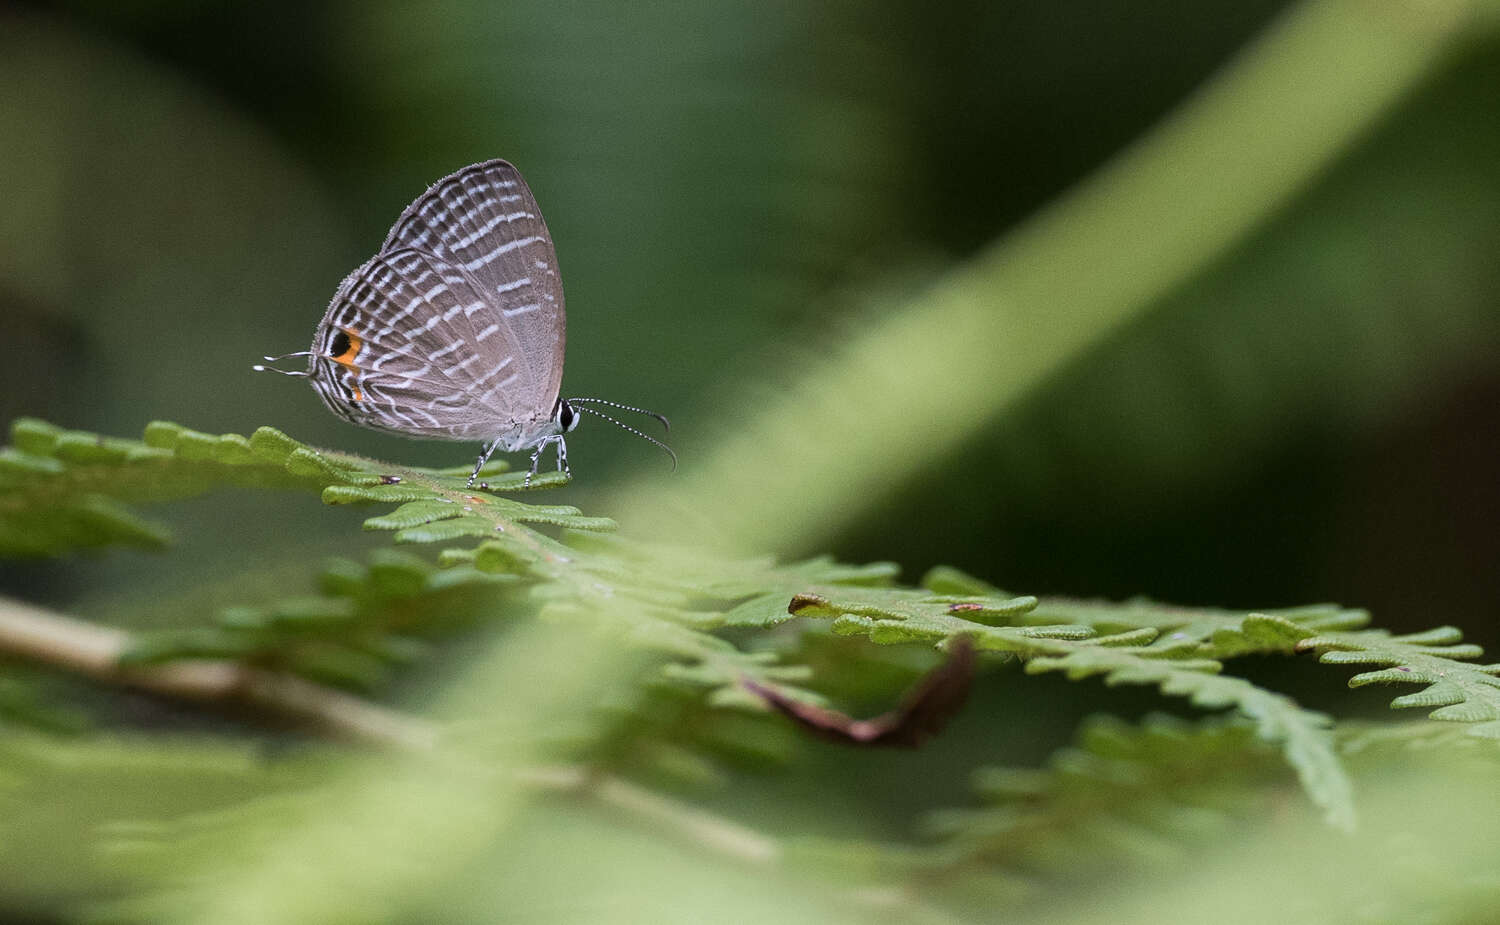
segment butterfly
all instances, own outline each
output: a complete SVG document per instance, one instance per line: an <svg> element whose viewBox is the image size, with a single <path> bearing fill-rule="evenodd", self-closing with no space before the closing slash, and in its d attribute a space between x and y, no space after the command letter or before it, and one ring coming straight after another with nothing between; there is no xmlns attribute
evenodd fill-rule
<svg viewBox="0 0 1500 925"><path fill-rule="evenodd" d="M671 447L595 407L600 405L653 417L669 430L667 418L655 412L602 399L561 397L567 317L554 244L532 193L519 171L507 161L496 159L468 166L438 181L403 212L375 255L343 279L319 324L310 350L265 358L267 362L308 356L306 372L256 365L254 369L307 377L326 406L341 418L357 425L410 437L483 442L484 448L469 479L470 486L492 453L532 450L528 486L548 446L555 446L558 469L570 477L565 438L585 413L601 417L665 450L677 462Z"/></svg>

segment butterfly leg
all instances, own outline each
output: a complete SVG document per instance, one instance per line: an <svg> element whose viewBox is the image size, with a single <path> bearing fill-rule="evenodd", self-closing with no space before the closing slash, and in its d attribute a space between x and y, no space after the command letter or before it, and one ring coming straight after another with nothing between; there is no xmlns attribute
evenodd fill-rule
<svg viewBox="0 0 1500 925"><path fill-rule="evenodd" d="M480 471L493 453L498 447L500 441L497 440L489 444L485 445L472 473L469 478L467 483L468 487L472 487Z"/></svg>
<svg viewBox="0 0 1500 925"><path fill-rule="evenodd" d="M530 468L523 483L523 487L529 487L533 477L537 475L541 456L549 441L543 440L532 454L530 462Z"/></svg>
<svg viewBox="0 0 1500 925"><path fill-rule="evenodd" d="M554 435L543 439L531 457L531 466L525 481L524 485L529 486L531 479L537 475L541 458L546 448L551 445L555 444L557 448L558 471L562 472L571 480L571 471L568 465L565 439L560 435Z"/></svg>

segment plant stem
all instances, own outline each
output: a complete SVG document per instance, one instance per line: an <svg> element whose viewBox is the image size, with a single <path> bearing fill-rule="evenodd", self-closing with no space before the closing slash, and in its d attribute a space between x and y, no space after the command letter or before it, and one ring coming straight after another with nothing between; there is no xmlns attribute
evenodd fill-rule
<svg viewBox="0 0 1500 925"><path fill-rule="evenodd" d="M121 669L117 660L132 642L129 632L76 619L6 597L0 597L0 651L98 680L199 702L241 702L305 721L340 739L378 745L406 752L427 752L436 744L437 727L423 720L296 677L217 660L186 660L152 668ZM584 766L547 766L520 769L517 781L534 790L578 795L625 814L656 831L667 831L706 851L737 862L764 865L778 862L781 852L777 840L731 821L650 791L622 779L594 773Z"/></svg>
<svg viewBox="0 0 1500 925"><path fill-rule="evenodd" d="M436 743L436 728L425 721L291 675L218 660L187 660L149 668L120 668L118 660L131 644L131 635L125 631L72 618L10 598L0 597L0 651L73 672L107 683L123 685L190 700L210 702L239 701L310 723L339 738L405 750L428 750Z"/></svg>

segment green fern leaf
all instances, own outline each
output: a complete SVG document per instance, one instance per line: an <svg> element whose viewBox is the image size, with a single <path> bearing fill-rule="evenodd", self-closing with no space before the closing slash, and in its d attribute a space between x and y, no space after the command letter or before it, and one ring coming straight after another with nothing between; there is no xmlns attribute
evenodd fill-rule
<svg viewBox="0 0 1500 925"><path fill-rule="evenodd" d="M1467 731L1480 738L1493 738L1500 735L1500 665L1475 665L1471 660L1483 656L1481 647L1462 643L1462 633L1454 627L1440 627L1420 633L1395 636L1380 630L1316 635L1298 643L1301 650L1318 652L1320 662L1334 664L1382 665L1382 669L1358 673L1347 682L1352 687L1380 684L1414 683L1427 685L1422 691L1397 697L1391 702L1394 708L1434 708L1429 715L1433 719L1474 724Z"/></svg>
<svg viewBox="0 0 1500 925"><path fill-rule="evenodd" d="M371 519L368 529L396 529L402 542L437 542L484 534L478 521L432 527L435 522L479 510L489 512L494 522L547 524L579 530L611 530L615 524L606 518L585 517L574 506L527 505L467 487L467 478L451 471L410 469L308 447L274 428L262 427L250 436L205 434L167 422L151 422L138 442L65 429L34 419L19 419L11 425L11 446L0 449L0 555L25 556L55 555L79 548L124 545L158 548L169 542L169 531L136 515L127 505L192 497L226 484L276 489L321 491L325 504L401 503L422 505ZM525 487L525 474L503 475L504 465L486 466L483 490L518 490ZM530 488L539 489L567 482L559 473L544 473L531 481ZM455 514L439 518L438 504L452 504Z"/></svg>
<svg viewBox="0 0 1500 925"><path fill-rule="evenodd" d="M1329 605L1260 612L1011 596L954 569L935 569L924 578L927 590L896 587L891 563L849 566L824 557L783 564L764 558L729 560L696 550L644 544L606 535L615 524L565 505L528 504L492 493L497 487L524 488L525 476L494 463L470 489L466 469L412 469L306 447L275 429L261 428L249 437L205 434L155 421L138 442L73 432L28 419L13 425L12 446L0 451L0 550L47 554L106 543L162 544L165 532L135 515L132 505L200 493L225 483L321 493L325 502L392 505L364 521L367 530L391 532L396 542L439 546L435 560L389 550L362 564L340 559L324 570L315 594L223 609L209 625L140 637L127 658L138 663L205 656L240 660L347 686L370 687L426 650L422 640L469 619L538 612L546 619L592 622L656 659L648 686L663 685L705 708L764 709L739 686L744 677L775 686L795 699L819 702L818 694L795 686L813 680L789 635L771 649L746 651L715 633L725 628L768 629L795 617L824 618L834 634L867 636L878 643L937 643L965 633L983 650L1021 659L1029 672L1152 687L1205 709L1233 709L1251 720L1260 738L1278 745L1314 800L1338 826L1353 825L1352 801L1327 718L1221 670L1226 658L1317 650L1323 662L1378 666L1353 677L1351 685L1421 682L1423 690L1396 698L1393 706L1428 708L1435 719L1464 722L1475 737L1500 737L1500 666L1472 664L1481 652L1448 627L1400 637L1366 629L1368 614ZM565 480L547 473L529 487L542 488Z"/></svg>
<svg viewBox="0 0 1500 925"><path fill-rule="evenodd" d="M1335 752L1327 716L1303 709L1289 698L1264 690L1242 679L1220 676L1221 663L1215 659L1183 658L1181 648L1157 648L1152 645L1101 645L1092 626L999 626L967 620L974 613L1034 618L1039 606L1035 599L956 601L919 592L886 589L835 600L820 594L804 594L794 599L789 609L801 616L833 617L834 632L867 635L876 643L931 642L962 634L972 635L980 649L1006 652L1025 660L1028 673L1060 671L1073 680L1102 676L1107 684L1149 685L1206 709L1232 708L1254 721L1261 738L1281 746L1286 760L1297 772L1311 799L1323 809L1329 822L1346 830L1354 827L1353 788ZM1311 633L1290 619L1255 614L1241 618L1234 627L1203 625L1200 633L1234 631L1223 643L1235 652L1263 650L1267 645L1284 646ZM1205 622L1201 613L1187 623L1169 610L1161 616L1167 627L1226 622L1227 616ZM1106 615L1107 608L1091 605L1098 624L1119 627L1119 617ZM1131 614L1138 623L1144 620L1143 611Z"/></svg>
<svg viewBox="0 0 1500 925"><path fill-rule="evenodd" d="M1079 730L1075 745L1055 753L1045 769L986 767L973 772L972 784L982 803L980 807L939 811L928 815L923 828L937 840L921 876L930 882L938 871L980 865L990 870L1071 881L1126 864L1158 869L1183 861L1198 844L1265 810L1268 791L1286 774L1275 753L1243 722L1208 721L1192 724L1171 717L1152 716L1136 727L1104 716L1090 721Z"/></svg>
<svg viewBox="0 0 1500 925"><path fill-rule="evenodd" d="M302 490L320 487L317 482L287 465L294 449L304 449L268 428L249 439L236 435L208 435L163 422L149 424L140 442L63 429L42 421L22 418L11 425L11 446L0 450L0 556L50 556L83 548L122 545L157 548L168 542L169 531L134 514L126 504L157 502L202 494L223 483Z"/></svg>

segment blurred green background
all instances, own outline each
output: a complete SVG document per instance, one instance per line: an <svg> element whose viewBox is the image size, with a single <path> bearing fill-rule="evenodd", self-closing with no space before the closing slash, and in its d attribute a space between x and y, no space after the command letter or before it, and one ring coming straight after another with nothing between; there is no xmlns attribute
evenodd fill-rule
<svg viewBox="0 0 1500 925"><path fill-rule="evenodd" d="M600 394L669 412L685 470L828 347L856 335L1108 161L1191 94L1278 15L1284 4L883 2L594 4L545 2L105 3L8 3L0 15L0 418L35 414L68 426L132 435L150 418L239 433L268 422L311 442L414 462L461 463L474 447L417 443L361 432L329 416L303 384L250 372L258 355L302 349L341 275L371 253L400 209L433 179L471 161L503 155L527 173L557 240L571 312L565 394ZM912 574L943 560L1023 591L1262 606L1329 599L1370 607L1392 627L1450 621L1494 642L1500 481L1495 478L1500 385L1500 121L1493 118L1500 43L1467 39L1285 208L1134 320L1067 364L898 489L878 491L834 529L830 551L849 559L896 559ZM0 571L9 591L75 605L138 580L181 580L227 564L192 552L165 562L128 552L104 562ZM258 530L232 498L213 511L185 507L178 525L188 538L231 530L245 560L295 561L285 524L347 540L349 522L292 504L277 528ZM660 457L622 434L590 425L570 446L578 481L565 499L586 505L627 475L671 482ZM828 409L809 409L806 434L818 435ZM922 454L896 440L885 452Z"/></svg>
<svg viewBox="0 0 1500 925"><path fill-rule="evenodd" d="M78 0L0 5L0 420L32 414L68 427L132 436L157 417L215 433L272 425L310 443L418 464L464 464L478 447L414 442L358 430L329 415L306 384L251 372L260 355L304 349L339 279L371 254L400 210L433 180L473 161L504 156L525 171L557 242L571 318L565 392L643 404L671 415L679 473L651 447L592 421L569 440L575 483L548 496L643 528L648 510L683 505L732 515L731 540L754 536L757 551L900 562L909 581L936 562L956 565L1018 593L1131 597L1249 608L1332 600L1373 610L1377 625L1400 631L1453 623L1493 650L1500 588L1500 122L1500 39L1492 4L1454 0L1192 3L1146 0L570 3L557 0L219 3ZM181 542L164 556L128 550L51 562L0 562L0 592L112 623L200 622L214 607L307 588L322 557L389 545L357 528L369 511L326 508L313 499L232 492L166 507ZM804 744L792 772L704 798L772 830L907 837L918 812L967 800L967 772L982 762L1038 763L1093 709L1130 717L1162 704L1156 693L994 671L949 733L916 755L864 755ZM914 647L890 651L812 636L807 649L841 706L873 710L929 659ZM606 827L612 878L694 864L639 856L632 829L550 806L551 854L581 864ZM93 708L106 725L223 730L216 718L130 695ZM863 339L930 316L956 325L911 336L912 358L858 379ZM521 838L525 857L462 874L496 893L455 891L483 912L515 881L559 875ZM1345 694L1329 670L1246 661L1313 707ZM435 674L463 675L465 654L450 652L389 699L421 702ZM68 778L53 797L82 828L95 821ZM76 887L41 861L24 897ZM1389 696L1363 691L1335 705L1385 714ZM891 383L919 401L861 405ZM1234 93L1204 91L1251 60ZM72 830L56 825L56 856L75 853ZM1212 145L1245 135L1243 164ZM1186 109L1194 130L1157 143ZM52 827L46 799L28 799L36 824ZM168 790L148 767L141 802ZM1388 788L1368 800L1399 808L1405 795ZM964 311L929 312L958 291ZM926 399L944 413L902 418ZM738 452L759 483L723 462ZM1110 214L1143 203L1134 226ZM531 894L568 889L537 879Z"/></svg>

